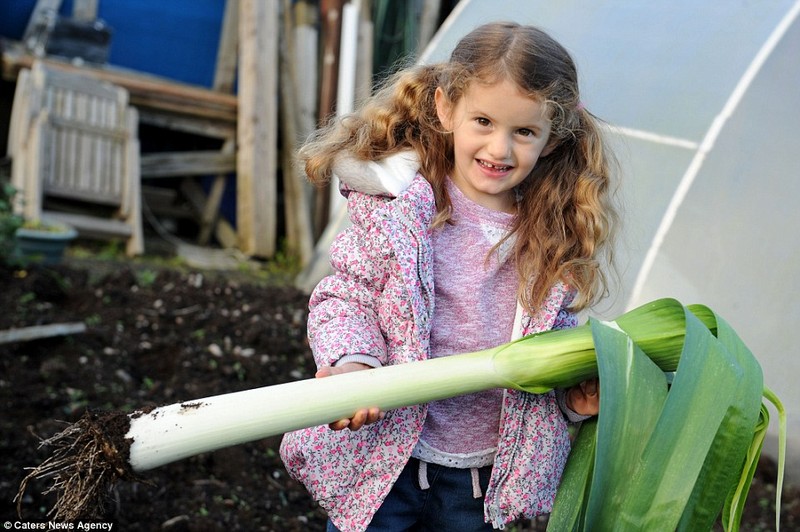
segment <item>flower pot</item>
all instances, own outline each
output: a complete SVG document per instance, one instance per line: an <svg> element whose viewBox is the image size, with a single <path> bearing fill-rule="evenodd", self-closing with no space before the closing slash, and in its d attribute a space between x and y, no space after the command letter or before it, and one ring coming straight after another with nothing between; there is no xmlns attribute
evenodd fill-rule
<svg viewBox="0 0 800 532"><path fill-rule="evenodd" d="M73 228L63 224L51 225L41 228L33 228L21 227L16 230L15 237L17 255L26 260L46 264L56 264L61 262L65 249L77 236L77 231Z"/></svg>

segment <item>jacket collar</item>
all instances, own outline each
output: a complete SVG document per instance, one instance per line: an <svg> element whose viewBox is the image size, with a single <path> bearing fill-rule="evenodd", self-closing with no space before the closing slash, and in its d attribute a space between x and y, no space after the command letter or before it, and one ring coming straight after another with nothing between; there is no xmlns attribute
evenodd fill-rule
<svg viewBox="0 0 800 532"><path fill-rule="evenodd" d="M410 186L420 167L419 160L415 152L409 150L397 153L376 161L367 161L358 159L347 153L343 153L336 156L333 166L334 173L340 181L344 192L352 190L372 195L385 195L396 197Z"/></svg>

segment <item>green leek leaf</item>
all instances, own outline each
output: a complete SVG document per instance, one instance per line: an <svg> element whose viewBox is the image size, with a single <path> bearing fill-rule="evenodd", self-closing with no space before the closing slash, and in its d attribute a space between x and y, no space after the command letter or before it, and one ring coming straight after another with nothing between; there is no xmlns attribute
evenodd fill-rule
<svg viewBox="0 0 800 532"><path fill-rule="evenodd" d="M636 495L629 492L630 480L636 473L640 458L663 409L667 394L666 376L622 330L615 326L592 320L591 327L597 352L601 387L601 408L598 420L598 438L591 495L588 501L586 522L588 530L608 530L613 528L618 513L628 498Z"/></svg>
<svg viewBox="0 0 800 532"><path fill-rule="evenodd" d="M566 465L557 494L553 509L548 522L548 530L577 532L584 529L585 523L585 502L590 486L595 458L595 451L597 439L597 419L590 419L582 423L573 444L569 460Z"/></svg>

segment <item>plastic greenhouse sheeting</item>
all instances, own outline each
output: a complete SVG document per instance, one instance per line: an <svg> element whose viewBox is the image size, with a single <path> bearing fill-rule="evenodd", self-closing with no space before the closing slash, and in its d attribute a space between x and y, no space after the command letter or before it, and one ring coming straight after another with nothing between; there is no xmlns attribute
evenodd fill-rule
<svg viewBox="0 0 800 532"><path fill-rule="evenodd" d="M685 303L703 303L713 308L729 321L764 366L766 384L779 395L787 408L789 428L787 470L790 480L800 480L800 361L792 333L800 319L800 163L800 41L799 2L795 0L717 0L713 1L663 0L644 2L607 1L462 0L437 34L421 60L429 63L446 59L458 39L474 27L489 20L509 20L539 26L564 44L578 64L583 100L588 109L608 123L611 141L621 166L620 198L624 211L624 224L616 250L620 278L609 303L598 310L607 317L659 297L674 297ZM772 423L766 452L775 457L777 423Z"/></svg>

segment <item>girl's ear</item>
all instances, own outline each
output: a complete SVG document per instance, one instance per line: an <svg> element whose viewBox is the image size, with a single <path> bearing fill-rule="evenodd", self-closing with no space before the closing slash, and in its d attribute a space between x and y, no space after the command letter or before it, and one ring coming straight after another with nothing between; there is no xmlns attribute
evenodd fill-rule
<svg viewBox="0 0 800 532"><path fill-rule="evenodd" d="M542 151L539 156L540 157L544 157L550 154L554 149L558 147L559 143L557 140L553 139L548 142L548 143Z"/></svg>
<svg viewBox="0 0 800 532"><path fill-rule="evenodd" d="M437 115L441 123L445 130L452 131L452 105L441 87L437 87L435 91L435 102Z"/></svg>

